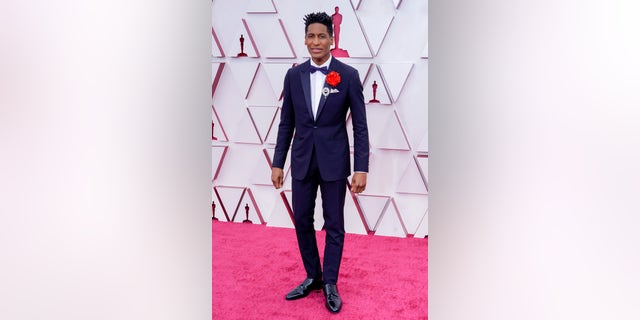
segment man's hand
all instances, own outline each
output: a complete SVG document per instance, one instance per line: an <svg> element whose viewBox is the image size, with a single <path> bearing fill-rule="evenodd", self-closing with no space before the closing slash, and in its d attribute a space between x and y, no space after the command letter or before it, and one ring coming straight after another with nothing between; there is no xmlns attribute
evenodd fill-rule
<svg viewBox="0 0 640 320"><path fill-rule="evenodd" d="M274 186L277 189L281 188L283 184L283 169L274 167L272 167L272 172L271 179Z"/></svg>
<svg viewBox="0 0 640 320"><path fill-rule="evenodd" d="M366 186L367 176L367 174L363 172L357 172L353 174L351 185L351 191L354 193L360 193L364 191Z"/></svg>

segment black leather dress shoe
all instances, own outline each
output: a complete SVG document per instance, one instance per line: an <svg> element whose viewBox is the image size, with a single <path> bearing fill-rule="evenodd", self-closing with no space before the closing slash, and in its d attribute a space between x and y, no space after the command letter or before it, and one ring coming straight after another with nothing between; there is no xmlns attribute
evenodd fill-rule
<svg viewBox="0 0 640 320"><path fill-rule="evenodd" d="M340 311L342 304L342 302L337 290L337 286L334 284L325 284L323 288L324 293L326 301L326 306L329 311L333 313L336 313Z"/></svg>
<svg viewBox="0 0 640 320"><path fill-rule="evenodd" d="M319 280L311 278L307 278L298 286L291 291L286 295L286 300L293 300L305 297L313 290L320 290L322 287L322 280Z"/></svg>

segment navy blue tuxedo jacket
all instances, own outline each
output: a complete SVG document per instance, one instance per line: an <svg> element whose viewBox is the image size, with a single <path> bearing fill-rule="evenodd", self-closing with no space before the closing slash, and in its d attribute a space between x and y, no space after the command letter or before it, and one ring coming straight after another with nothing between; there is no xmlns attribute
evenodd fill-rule
<svg viewBox="0 0 640 320"><path fill-rule="evenodd" d="M350 153L346 122L347 111L351 110L354 144L354 171L368 172L369 156L369 146L368 131L362 85L357 70L332 57L328 72L335 71L340 75L341 81L334 87L325 82L324 87L334 92L321 97L315 121L312 113L310 81L309 61L289 69L284 79L283 98L279 128L272 165L273 167L284 168L286 157L291 144L291 174L294 179L302 180L306 176L314 147L318 162L321 178L325 181L333 181L346 178L350 175Z"/></svg>

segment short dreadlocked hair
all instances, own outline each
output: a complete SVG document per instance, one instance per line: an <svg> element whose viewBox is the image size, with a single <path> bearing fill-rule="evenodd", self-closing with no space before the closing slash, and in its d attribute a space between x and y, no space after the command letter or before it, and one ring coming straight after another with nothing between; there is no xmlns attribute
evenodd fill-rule
<svg viewBox="0 0 640 320"><path fill-rule="evenodd" d="M320 23L326 26L329 34L329 36L333 37L333 27L332 18L325 12L319 12L315 13L310 13L304 16L305 30L305 34L308 30L308 26L313 23Z"/></svg>

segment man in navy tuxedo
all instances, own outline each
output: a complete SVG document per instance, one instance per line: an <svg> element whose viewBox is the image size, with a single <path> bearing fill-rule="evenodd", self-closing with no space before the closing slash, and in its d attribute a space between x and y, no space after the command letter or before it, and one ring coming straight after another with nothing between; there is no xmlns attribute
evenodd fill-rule
<svg viewBox="0 0 640 320"><path fill-rule="evenodd" d="M346 125L347 112L351 110L354 144L354 173L351 180L351 192L360 193L365 189L369 162L369 140L362 86L357 70L330 56L330 48L334 41L331 16L323 12L309 14L304 17L305 27L305 43L311 56L310 60L288 70L284 80L283 99L279 128L272 166L272 182L276 188L281 188L283 183L283 170L287 154L291 143L292 201L297 239L307 279L285 296L288 301L307 296L313 290L323 289L327 308L334 313L340 312L342 304L337 288L337 282L344 241L344 206L350 169L350 150ZM314 227L314 209L318 186L322 197L324 228L326 232L324 260L321 268Z"/></svg>

